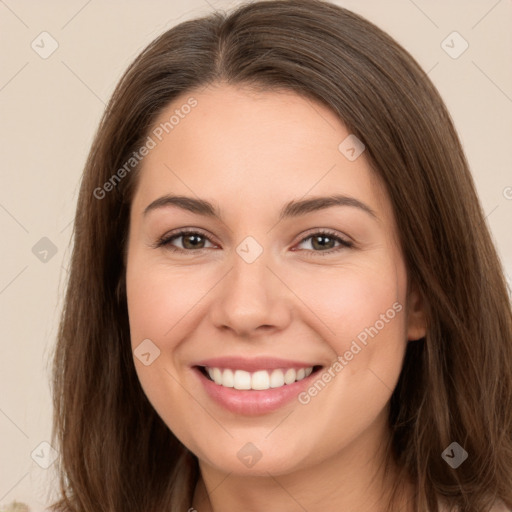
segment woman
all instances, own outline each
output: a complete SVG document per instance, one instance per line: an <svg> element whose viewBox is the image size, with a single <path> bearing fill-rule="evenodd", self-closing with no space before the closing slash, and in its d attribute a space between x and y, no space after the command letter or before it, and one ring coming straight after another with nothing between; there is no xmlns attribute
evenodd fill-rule
<svg viewBox="0 0 512 512"><path fill-rule="evenodd" d="M512 323L504 276L486 226L464 154L446 108L430 80L408 53L374 25L345 9L317 0L274 1L245 4L228 16L216 14L177 25L154 41L127 70L109 103L86 164L77 209L71 271L54 364L54 440L61 447L61 497L54 511L188 510L229 512L233 510L496 511L512 508Z"/></svg>

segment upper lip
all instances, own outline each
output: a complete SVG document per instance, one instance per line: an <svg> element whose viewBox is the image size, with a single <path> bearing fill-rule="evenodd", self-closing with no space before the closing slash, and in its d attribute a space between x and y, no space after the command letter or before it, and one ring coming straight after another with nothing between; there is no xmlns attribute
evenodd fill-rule
<svg viewBox="0 0 512 512"><path fill-rule="evenodd" d="M282 359L271 357L262 356L251 358L249 358L230 356L226 357L221 357L206 359L194 364L194 366L199 366L212 368L237 369L253 372L258 370L286 368L307 368L321 365L316 363Z"/></svg>

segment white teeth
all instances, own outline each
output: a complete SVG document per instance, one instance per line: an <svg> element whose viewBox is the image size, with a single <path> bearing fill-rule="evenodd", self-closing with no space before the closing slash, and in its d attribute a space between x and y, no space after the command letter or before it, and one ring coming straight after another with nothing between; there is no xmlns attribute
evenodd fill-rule
<svg viewBox="0 0 512 512"><path fill-rule="evenodd" d="M285 384L290 384L296 381L296 373L295 369L291 368L289 369L288 369L284 375L284 378Z"/></svg>
<svg viewBox="0 0 512 512"><path fill-rule="evenodd" d="M247 390L251 389L251 375L249 372L241 370L236 370L234 374L234 388L241 390Z"/></svg>
<svg viewBox="0 0 512 512"><path fill-rule="evenodd" d="M276 369L277 370L273 370L270 376L270 386L271 388L275 388L283 386L285 384L284 379L284 375L282 370Z"/></svg>
<svg viewBox="0 0 512 512"><path fill-rule="evenodd" d="M310 375L313 371L313 367L301 368L297 370L290 368L285 371L280 369L268 370L260 370L252 373L242 370L237 370L214 368L206 368L206 370L212 380L217 384L226 387L234 388L240 390L266 390L270 388L278 388L301 380Z"/></svg>
<svg viewBox="0 0 512 512"><path fill-rule="evenodd" d="M264 390L269 389L270 385L270 378L268 373L266 370L262 370L256 372L252 374L251 381L251 388L255 390Z"/></svg>
<svg viewBox="0 0 512 512"><path fill-rule="evenodd" d="M223 371L222 376L222 380L221 384L225 387L234 387L234 374L232 370L228 369L227 369Z"/></svg>
<svg viewBox="0 0 512 512"><path fill-rule="evenodd" d="M218 384L222 384L223 378L221 370L218 368L214 368L213 371L213 380Z"/></svg>

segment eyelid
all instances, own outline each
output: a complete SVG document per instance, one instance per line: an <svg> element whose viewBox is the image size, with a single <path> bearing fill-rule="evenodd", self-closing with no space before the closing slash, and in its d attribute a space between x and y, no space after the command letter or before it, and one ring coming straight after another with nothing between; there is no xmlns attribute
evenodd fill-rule
<svg viewBox="0 0 512 512"><path fill-rule="evenodd" d="M331 238L341 244L337 247L326 250L318 251L303 249L299 249L301 251L305 251L306 256L316 257L316 255L327 256L341 252L343 250L354 248L355 244L352 238L338 232L338 231L326 228L315 227L300 235L300 240L293 246L298 245L315 236L323 236ZM296 251L297 249L291 249Z"/></svg>
<svg viewBox="0 0 512 512"><path fill-rule="evenodd" d="M192 234L196 234L200 235L206 239L206 240L214 245L217 245L205 231L200 228L190 227L184 227L166 233L161 237L153 244L153 248L163 247L167 246L173 250L185 252L199 252L205 248L201 248L193 251L171 246L170 243L173 239L177 239L184 236Z"/></svg>
<svg viewBox="0 0 512 512"><path fill-rule="evenodd" d="M348 244L355 244L355 240L350 236L333 229L320 227L316 227L308 230L300 235L298 243L302 242L306 239L316 234L324 235L339 239Z"/></svg>
<svg viewBox="0 0 512 512"><path fill-rule="evenodd" d="M323 228L315 227L301 234L299 240L293 245L295 246L304 242L315 235L320 236L325 236L334 239L341 245L336 248L330 249L323 251L319 251L300 249L309 253L326 255L338 252L343 249L352 248L355 244L352 238L329 228ZM165 247L174 252L189 253L200 253L209 248L203 248L188 250L173 246L169 243L175 239L194 234L200 235L213 245L217 245L205 231L200 228L191 227L189 228L179 228L173 231L167 233L157 240L153 246L154 248Z"/></svg>

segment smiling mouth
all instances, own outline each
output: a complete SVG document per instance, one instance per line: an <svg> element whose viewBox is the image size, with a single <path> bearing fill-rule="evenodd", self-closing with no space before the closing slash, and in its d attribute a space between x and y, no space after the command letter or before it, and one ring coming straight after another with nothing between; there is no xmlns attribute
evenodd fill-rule
<svg viewBox="0 0 512 512"><path fill-rule="evenodd" d="M227 388L233 388L239 390L253 390L257 391L280 388L284 386L290 385L303 379L320 370L323 366L318 365L308 367L265 370L260 370L253 372L249 372L244 370L213 367L198 366L199 371L208 379L218 385Z"/></svg>

